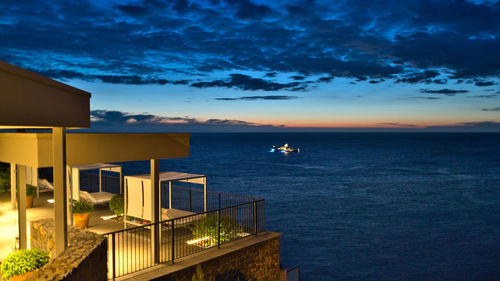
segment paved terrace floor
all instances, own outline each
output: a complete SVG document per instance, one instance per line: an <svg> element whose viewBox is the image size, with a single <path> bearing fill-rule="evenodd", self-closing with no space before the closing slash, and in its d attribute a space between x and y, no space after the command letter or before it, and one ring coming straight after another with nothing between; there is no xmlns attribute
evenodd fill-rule
<svg viewBox="0 0 500 281"><path fill-rule="evenodd" d="M17 210L12 209L10 201L10 192L2 192L0 195L0 261L4 259L16 246L16 238L18 235L18 223ZM89 225L88 229L100 234L118 230L123 228L123 224L112 220L104 220L100 218L104 216L114 215L105 204L100 206L95 206L95 210L91 213ZM46 201L52 197L52 193L48 193L42 193L39 198L35 198L33 208L27 209L27 220L28 222L35 220L50 218L54 218L54 211L53 204ZM28 224L27 229L29 238L30 233L29 222ZM28 238L28 248L30 242Z"/></svg>

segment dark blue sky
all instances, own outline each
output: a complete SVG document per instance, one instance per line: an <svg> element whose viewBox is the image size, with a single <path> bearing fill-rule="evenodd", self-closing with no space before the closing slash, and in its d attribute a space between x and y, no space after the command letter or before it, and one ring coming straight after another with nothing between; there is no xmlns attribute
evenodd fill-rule
<svg viewBox="0 0 500 281"><path fill-rule="evenodd" d="M495 1L123 1L6 1L0 2L0 59L35 71L91 92L94 128L104 128L110 125L133 129L164 130L290 130L298 127L327 128L356 128L445 129L500 131L500 4Z"/></svg>

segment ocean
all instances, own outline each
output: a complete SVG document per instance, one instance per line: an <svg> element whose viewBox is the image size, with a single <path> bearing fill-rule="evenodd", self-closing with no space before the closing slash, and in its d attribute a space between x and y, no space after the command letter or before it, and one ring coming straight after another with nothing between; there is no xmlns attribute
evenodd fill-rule
<svg viewBox="0 0 500 281"><path fill-rule="evenodd" d="M500 134L416 133L222 133L218 134L192 134L190 158L161 160L160 171L174 171L207 174L208 188L212 190L260 197L266 200L266 229L284 234L281 241L281 264L287 268L300 265L302 281L349 280L500 280ZM124 174L149 172L148 162L135 162L124 165ZM272 145L280 146L286 143L299 148L302 152L285 154L268 152Z"/></svg>

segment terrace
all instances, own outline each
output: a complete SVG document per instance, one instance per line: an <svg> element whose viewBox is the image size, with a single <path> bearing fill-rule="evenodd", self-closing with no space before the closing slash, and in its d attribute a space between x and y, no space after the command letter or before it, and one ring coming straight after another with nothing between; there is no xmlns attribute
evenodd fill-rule
<svg viewBox="0 0 500 281"><path fill-rule="evenodd" d="M97 280L118 278L122 279L147 280L164 276L189 280L200 264L210 275L234 274L229 279L238 277L277 280L279 276L279 234L264 231L264 200L255 198L214 192L206 189L206 177L198 175L175 177L184 174L160 173L160 159L189 157L189 134L115 134L67 133L67 128L84 128L90 126L89 101L91 94L0 61L0 129L11 130L0 134L0 161L11 164L11 202L1 203L2 229L0 258L13 248L28 249L33 241L50 252L53 259L33 276L38 280L81 280L91 276ZM71 201L79 198L82 179L74 173L74 168L102 163L113 171L116 162L149 161L151 174L130 176L116 178L99 179L99 191L107 189L106 182L119 182L119 189L125 196L123 219L113 218L106 206L98 206L91 216L89 230L101 235L94 235L96 247L81 244L79 237L90 237L83 232L73 229ZM32 209L26 209L26 184L38 184L38 168L53 168L53 190L48 193L39 193ZM37 224L47 218L52 219L52 229L44 231L50 242L39 244L39 228L32 228L36 233L30 232L30 222ZM137 212L137 198L129 195L139 190L131 188L134 179L141 183L141 212ZM173 181L203 184L204 189L173 185ZM99 265L101 255L108 258ZM85 256L79 251L78 247L85 248ZM162 266L176 263L167 269ZM86 184L91 188L91 178ZM96 267L96 273L88 269ZM102 255L101 248L108 254ZM61 266L64 272L57 272ZM105 262L107 269L101 268Z"/></svg>
<svg viewBox="0 0 500 281"><path fill-rule="evenodd" d="M181 210L192 214L171 219L166 219L156 223L146 223L140 226L124 223L123 216L116 217L107 205L96 205L94 210L91 214L88 230L105 236L108 241L108 278L113 280L117 278L126 279L128 275L162 264L172 264L179 260L207 250L220 247L234 241L251 237L264 232L264 200L256 198L217 192L209 190L206 192L207 198L205 206L204 193L202 189L170 184L165 181L161 186L161 206L169 210ZM16 213L11 208L7 198L3 198L4 203L0 207L4 213L3 218L11 217L10 223L3 222L2 227L11 231L2 232L7 234L0 237L0 244L5 246L0 252L4 258L16 244ZM115 191L120 182L120 177L107 175L100 176L95 173L84 173L80 173L80 181L87 191L95 191L101 189L106 192L111 189ZM51 192L41 192L34 202L34 207L27 210L27 222L44 219L53 218L53 203L48 202L53 197ZM151 237L154 226L160 228L159 246L156 250L159 255L159 260L155 262L154 258L155 246ZM29 237L30 231L28 227L27 232Z"/></svg>

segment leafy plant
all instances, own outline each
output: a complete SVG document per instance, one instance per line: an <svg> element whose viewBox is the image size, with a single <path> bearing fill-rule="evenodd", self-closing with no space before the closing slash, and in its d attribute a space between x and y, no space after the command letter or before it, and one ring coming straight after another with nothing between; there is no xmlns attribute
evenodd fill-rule
<svg viewBox="0 0 500 281"><path fill-rule="evenodd" d="M92 204L84 200L74 200L72 206L73 213L83 214L84 213L88 213L92 212L94 208Z"/></svg>
<svg viewBox="0 0 500 281"><path fill-rule="evenodd" d="M217 245L218 237L218 214L210 214L196 221L191 229L192 234L194 239L202 239L204 246L212 246ZM232 216L220 214L220 242L222 243L230 241L238 237L238 234L243 232L243 228Z"/></svg>
<svg viewBox="0 0 500 281"><path fill-rule="evenodd" d="M109 203L109 207L111 211L113 211L116 215L120 215L124 213L124 198L123 194L114 194Z"/></svg>
<svg viewBox="0 0 500 281"><path fill-rule="evenodd" d="M0 163L0 187L1 187L6 191L10 190L10 166L8 165L4 165L4 163Z"/></svg>
<svg viewBox="0 0 500 281"><path fill-rule="evenodd" d="M26 187L26 196L36 196L37 192L37 187L29 184L27 184Z"/></svg>
<svg viewBox="0 0 500 281"><path fill-rule="evenodd" d="M1 265L2 279L7 280L14 276L21 276L25 274L30 271L40 268L49 261L49 254L41 249L35 248L27 250L25 249L16 251L9 254L7 258L3 260Z"/></svg>

